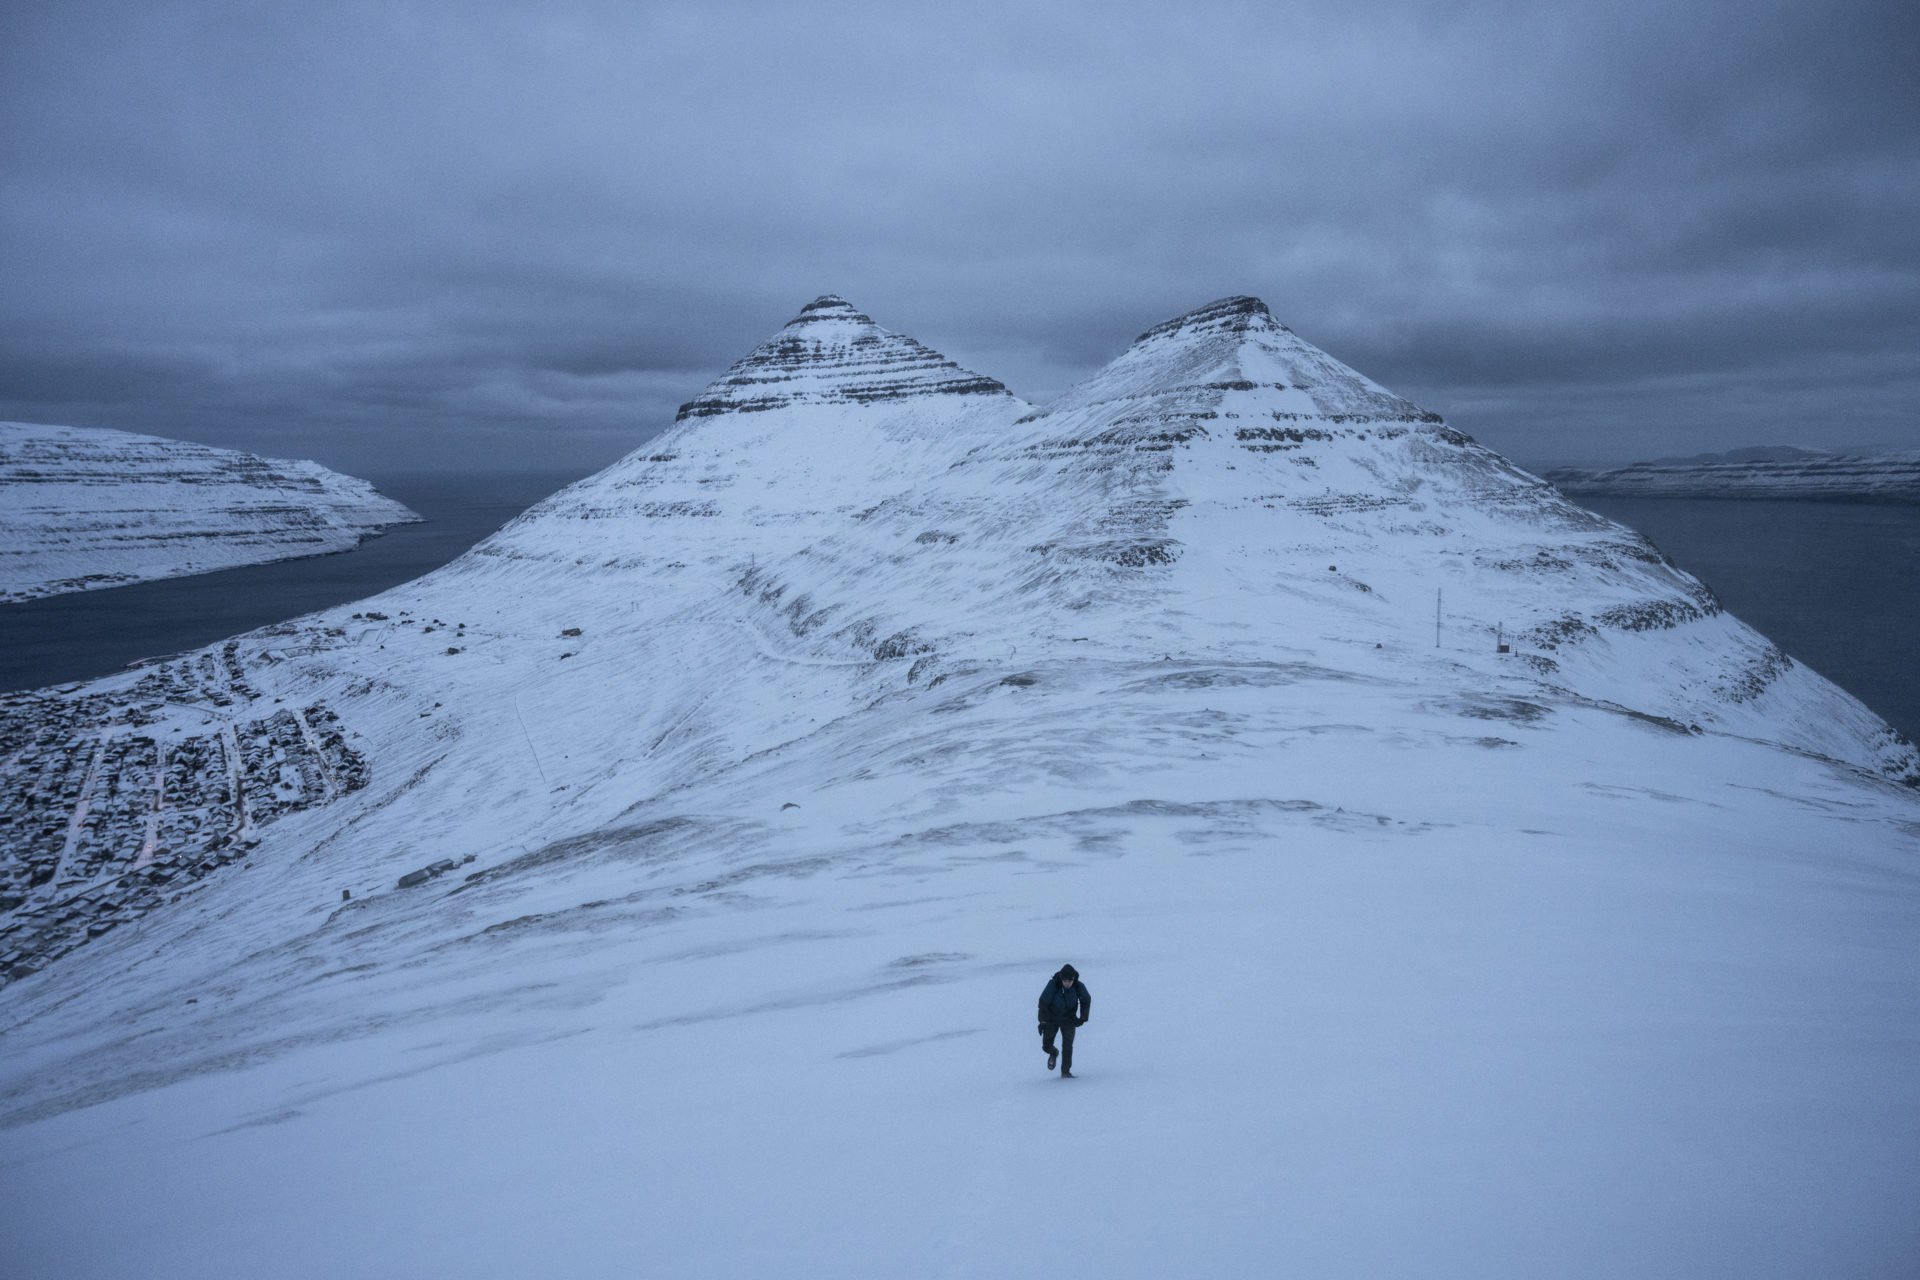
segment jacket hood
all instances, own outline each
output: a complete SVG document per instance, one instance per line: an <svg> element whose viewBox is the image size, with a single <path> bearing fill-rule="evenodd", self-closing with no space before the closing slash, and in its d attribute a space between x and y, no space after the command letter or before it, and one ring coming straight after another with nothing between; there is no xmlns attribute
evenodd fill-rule
<svg viewBox="0 0 1920 1280"><path fill-rule="evenodd" d="M1077 970L1071 964L1063 966L1055 975L1056 980L1063 977L1073 981L1077 981L1079 975Z"/></svg>

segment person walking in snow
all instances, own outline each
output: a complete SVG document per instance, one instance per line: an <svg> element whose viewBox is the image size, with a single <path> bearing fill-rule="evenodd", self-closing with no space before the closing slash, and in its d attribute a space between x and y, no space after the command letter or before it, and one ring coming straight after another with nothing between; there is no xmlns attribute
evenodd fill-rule
<svg viewBox="0 0 1920 1280"><path fill-rule="evenodd" d="M1060 1078L1072 1078L1073 1046L1076 1029L1087 1022L1091 1006L1090 991L1079 979L1078 971L1068 963L1049 979L1039 998L1038 1007L1039 1031L1050 1071L1059 1060ZM1057 1032L1060 1039L1059 1049L1054 1045Z"/></svg>

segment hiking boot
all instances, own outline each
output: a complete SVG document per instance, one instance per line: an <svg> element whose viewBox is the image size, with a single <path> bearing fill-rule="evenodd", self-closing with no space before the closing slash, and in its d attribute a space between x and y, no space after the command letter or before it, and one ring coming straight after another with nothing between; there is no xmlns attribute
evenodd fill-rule
<svg viewBox="0 0 1920 1280"><path fill-rule="evenodd" d="M1061 1079L1078 1078L1069 1070L1062 1069L1059 1074Z"/></svg>
<svg viewBox="0 0 1920 1280"><path fill-rule="evenodd" d="M1057 1050L1048 1049L1047 1069L1051 1071L1055 1068L1058 1058L1058 1054Z"/></svg>

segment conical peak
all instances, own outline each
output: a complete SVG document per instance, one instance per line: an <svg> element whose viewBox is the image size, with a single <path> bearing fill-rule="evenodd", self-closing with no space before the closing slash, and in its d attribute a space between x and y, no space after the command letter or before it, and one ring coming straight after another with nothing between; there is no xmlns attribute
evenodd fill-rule
<svg viewBox="0 0 1920 1280"><path fill-rule="evenodd" d="M855 308L848 301L836 294L826 294L818 297L806 305L786 328L790 329L832 321L842 321L862 325L873 325L872 319Z"/></svg>
<svg viewBox="0 0 1920 1280"><path fill-rule="evenodd" d="M1135 407L1117 411L1138 419L1138 402L1151 398L1171 413L1275 415L1284 420L1328 418L1344 422L1413 422L1437 424L1441 419L1390 392L1303 339L1275 319L1263 301L1246 295L1217 300L1146 330L1120 357L1042 410L1038 418L1124 402ZM1229 410L1224 397L1241 397Z"/></svg>
<svg viewBox="0 0 1920 1280"><path fill-rule="evenodd" d="M1008 395L1002 384L962 368L909 337L885 330L836 294L818 296L774 336L739 361L695 399L682 406L675 421L745 412L762 412L802 403L868 404L926 396Z"/></svg>
<svg viewBox="0 0 1920 1280"><path fill-rule="evenodd" d="M1286 327L1275 320L1266 304L1256 297L1238 295L1215 301L1153 327L1138 336L1136 343L1188 334L1244 333L1258 329L1269 329L1287 332Z"/></svg>

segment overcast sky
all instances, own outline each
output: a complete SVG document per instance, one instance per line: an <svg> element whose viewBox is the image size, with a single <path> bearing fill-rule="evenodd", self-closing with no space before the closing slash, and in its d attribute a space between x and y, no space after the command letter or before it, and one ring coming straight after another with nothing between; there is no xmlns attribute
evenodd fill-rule
<svg viewBox="0 0 1920 1280"><path fill-rule="evenodd" d="M1138 331L1223 294L1256 293L1302 336L1525 464L1620 460L1780 442L1827 448L1920 447L1920 34L1911 3L1390 3L920 4L242 3L49 1L0 7L0 417L144 431L323 461L349 471L532 466L593 470L669 424L675 407L821 292L840 292L877 319L1042 402L1119 353Z"/></svg>

